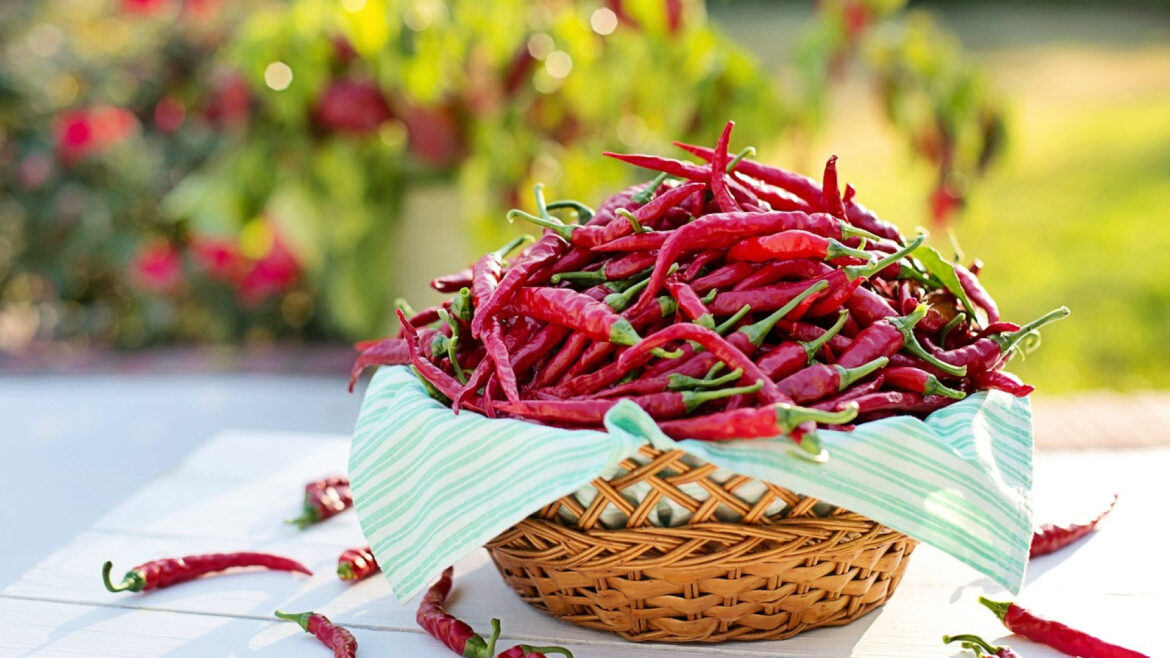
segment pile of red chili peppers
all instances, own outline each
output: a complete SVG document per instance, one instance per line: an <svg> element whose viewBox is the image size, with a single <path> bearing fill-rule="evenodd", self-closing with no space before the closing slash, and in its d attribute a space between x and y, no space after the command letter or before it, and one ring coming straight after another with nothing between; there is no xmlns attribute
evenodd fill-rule
<svg viewBox="0 0 1170 658"><path fill-rule="evenodd" d="M514 256L523 239L483 256L466 270L434 279L432 287L455 296L443 304L416 312L401 306L399 335L361 344L352 379L370 365L409 364L430 394L454 408L572 428L598 428L606 412L622 398L640 405L671 437L713 440L791 435L797 442L814 436L817 426L849 429L853 424L899 414L923 416L980 389L1000 389L1022 397L1033 389L1002 369L1015 352L1035 345L1038 328L1069 313L1063 306L1024 326L1000 320L998 307L977 279L978 268L947 261L923 244L923 235L911 241L855 200L853 187L839 188L835 156L827 162L822 182L728 153L730 122L713 148L677 144L704 163L645 155L605 154L658 174L653 180L611 196L596 211L577 201L547 201L537 185L534 214L512 210L508 219L524 219L544 228L541 237Z"/></svg>

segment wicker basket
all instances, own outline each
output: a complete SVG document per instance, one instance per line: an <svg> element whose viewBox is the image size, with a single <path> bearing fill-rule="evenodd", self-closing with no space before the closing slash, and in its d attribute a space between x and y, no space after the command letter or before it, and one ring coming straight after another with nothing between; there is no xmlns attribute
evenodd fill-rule
<svg viewBox="0 0 1170 658"><path fill-rule="evenodd" d="M787 638L807 629L846 624L883 604L898 585L916 541L856 513L820 504L817 500L743 476L715 477L717 468L678 451L662 452L645 445L637 458L622 462L624 475L593 481L598 494L586 507L574 496L564 497L494 538L487 547L499 572L522 599L540 610L584 627L612 631L632 641L709 642ZM666 498L691 514L686 526L654 528L648 520ZM626 527L606 530L598 523L608 506L616 506ZM748 504L738 494L751 484L764 495ZM733 523L718 521L730 513L740 520ZM690 495L695 489L697 484L706 495ZM628 493L637 486L642 496Z"/></svg>

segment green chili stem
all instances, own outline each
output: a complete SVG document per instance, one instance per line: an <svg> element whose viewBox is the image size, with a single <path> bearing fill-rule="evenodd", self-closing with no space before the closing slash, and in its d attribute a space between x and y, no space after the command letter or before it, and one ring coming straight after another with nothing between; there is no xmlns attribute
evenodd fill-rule
<svg viewBox="0 0 1170 658"><path fill-rule="evenodd" d="M302 627L302 629L308 632L308 628L309 620L313 613L312 612L298 613L288 613L278 610L274 613L277 618L295 622Z"/></svg>
<svg viewBox="0 0 1170 658"><path fill-rule="evenodd" d="M852 368L847 368L837 365L833 366L838 373L839 379L838 391L843 390L847 388L855 382L871 374L875 371L885 366L889 361L888 357L882 356L859 366Z"/></svg>
<svg viewBox="0 0 1170 658"><path fill-rule="evenodd" d="M139 571L135 570L131 570L118 585L114 585L111 580L110 576L113 566L111 560L103 563L102 572L103 583L108 591L115 593L125 591L137 592L142 590L145 585L145 579Z"/></svg>
<svg viewBox="0 0 1170 658"><path fill-rule="evenodd" d="M575 226L567 225L554 218L550 218L537 217L519 209L512 209L506 215L508 222L514 222L517 218L525 220L552 231L567 242L571 242L571 236L576 227Z"/></svg>
<svg viewBox="0 0 1170 658"><path fill-rule="evenodd" d="M944 326L940 332L939 341L939 345L945 349L946 340L950 332L960 325L967 317L966 312L959 312Z"/></svg>
<svg viewBox="0 0 1170 658"><path fill-rule="evenodd" d="M927 395L941 395L955 399L963 399L967 396L965 392L948 387L941 382L937 377L932 374L928 376L926 385L923 392Z"/></svg>
<svg viewBox="0 0 1170 658"><path fill-rule="evenodd" d="M354 579L355 575L352 565L348 562L341 562L337 568L337 573L340 579L347 581Z"/></svg>
<svg viewBox="0 0 1170 658"><path fill-rule="evenodd" d="M305 505L301 516L285 521L286 524L291 524L295 525L302 530L311 525L320 521L319 513L316 508Z"/></svg>
<svg viewBox="0 0 1170 658"><path fill-rule="evenodd" d="M409 318L417 315L417 313L407 300L402 297L396 297L393 302L393 307L398 310L402 310L404 315Z"/></svg>
<svg viewBox="0 0 1170 658"><path fill-rule="evenodd" d="M424 378L415 366L411 364L410 369L413 373L420 384L431 398L445 405L450 405L451 401L428 380Z"/></svg>
<svg viewBox="0 0 1170 658"><path fill-rule="evenodd" d="M671 175L663 172L658 174L655 178L651 180L647 187L637 193L631 198L631 202L640 205L644 205L649 202L655 192Z"/></svg>
<svg viewBox="0 0 1170 658"><path fill-rule="evenodd" d="M562 654L568 658L573 658L573 654L566 648L555 646L538 647L520 644L521 648L526 654L535 653L549 654L550 653L557 653Z"/></svg>
<svg viewBox="0 0 1170 658"><path fill-rule="evenodd" d="M633 213L623 208L620 208L615 212L629 221L633 228L633 232L637 234L642 233L650 232L650 230L643 226Z"/></svg>
<svg viewBox="0 0 1170 658"><path fill-rule="evenodd" d="M963 643L964 647L968 644L978 646L990 655L993 655L1001 650L1002 647L994 646L984 640L980 637L972 634L951 635L944 635L942 639L944 643L949 644L957 641Z"/></svg>
<svg viewBox="0 0 1170 658"><path fill-rule="evenodd" d="M550 278L551 283L556 284L565 281L592 283L599 283L607 280L603 267L596 270L582 271L563 272L552 275Z"/></svg>
<svg viewBox="0 0 1170 658"><path fill-rule="evenodd" d="M851 402L842 410L835 412L796 406L784 403L778 403L774 405L777 419L777 426L785 432L789 433L802 423L809 421L826 424L837 425L849 422L857 416L859 408L856 402Z"/></svg>
<svg viewBox="0 0 1170 658"><path fill-rule="evenodd" d="M694 319L693 322L710 330L714 331L716 327L714 316L710 313L705 313Z"/></svg>
<svg viewBox="0 0 1170 658"><path fill-rule="evenodd" d="M722 389L702 391L685 391L681 392L687 413L692 412L706 402L738 395L755 393L762 389L764 382L758 379L753 385L734 387Z"/></svg>
<svg viewBox="0 0 1170 658"><path fill-rule="evenodd" d="M844 269L849 280L855 279L859 277L870 277L902 259L926 241L926 234L919 233L916 238L894 253L890 254L871 264L845 267Z"/></svg>
<svg viewBox="0 0 1170 658"><path fill-rule="evenodd" d="M829 239L826 255L826 259L832 259L844 256L852 256L866 261L870 261L874 258L873 254L862 250L849 247L834 239Z"/></svg>
<svg viewBox="0 0 1170 658"><path fill-rule="evenodd" d="M500 635L501 629L501 624L499 618L492 618L490 622L492 631L487 641L486 652L486 658L493 658L496 654L495 647Z"/></svg>
<svg viewBox="0 0 1170 658"><path fill-rule="evenodd" d="M700 298L700 300L705 306L713 302L718 293L718 289L713 289L708 292L708 294Z"/></svg>
<svg viewBox="0 0 1170 658"><path fill-rule="evenodd" d="M786 315L791 312L813 294L825 290L829 285L828 281L821 280L812 284L786 304L758 322L738 329L747 335L752 344L757 347L761 345L776 324Z"/></svg>
<svg viewBox="0 0 1170 658"><path fill-rule="evenodd" d="M543 190L543 184L540 183L536 183L533 188L534 200L540 216L546 219L551 219L551 215L549 213Z"/></svg>
<svg viewBox="0 0 1170 658"><path fill-rule="evenodd" d="M858 237L869 240L876 241L881 240L881 237L873 233L844 222L841 222L841 232L843 238L854 237Z"/></svg>
<svg viewBox="0 0 1170 658"><path fill-rule="evenodd" d="M668 380L667 389L672 391L679 390L690 390L698 388L705 388L716 387L735 382L741 378L743 373L742 368L738 368L720 377L705 377L701 379L688 376L677 373L673 373L668 376Z"/></svg>
<svg viewBox="0 0 1170 658"><path fill-rule="evenodd" d="M606 296L603 301L612 309L616 312L620 312L628 308L635 298L649 283L649 277L638 282L621 292L616 292Z"/></svg>
<svg viewBox="0 0 1170 658"><path fill-rule="evenodd" d="M1001 334L989 337L999 345L1004 354L1015 348L1018 343L1031 333L1052 322L1065 318L1071 313L1065 305L1053 310L1025 325L1017 331L1010 334Z"/></svg>
<svg viewBox="0 0 1170 658"><path fill-rule="evenodd" d="M848 320L849 316L848 310L842 310L839 314L836 322L820 336L813 340L801 342L806 354L807 359L812 359L815 354L844 327Z"/></svg>
<svg viewBox="0 0 1170 658"><path fill-rule="evenodd" d="M523 244L533 241L533 238L529 235L522 235L510 241L494 252L493 253L502 261L509 253Z"/></svg>
<svg viewBox="0 0 1170 658"><path fill-rule="evenodd" d="M1004 602L994 601L982 596L980 596L978 600L983 605L993 612L1000 620L1002 622L1006 616L1012 604L1011 602Z"/></svg>
<svg viewBox="0 0 1170 658"><path fill-rule="evenodd" d="M751 308L750 304L746 304L721 324L714 328L715 331L722 336L729 332L746 314L750 312Z"/></svg>
<svg viewBox="0 0 1170 658"><path fill-rule="evenodd" d="M574 200L559 200L546 204L547 210L570 209L576 211L579 222L583 223L589 221L595 214L595 210L581 202Z"/></svg>
<svg viewBox="0 0 1170 658"><path fill-rule="evenodd" d="M755 157L757 152L755 147L751 146L747 146L742 149L728 164L726 168L726 173L732 173L740 163L743 160L748 157Z"/></svg>

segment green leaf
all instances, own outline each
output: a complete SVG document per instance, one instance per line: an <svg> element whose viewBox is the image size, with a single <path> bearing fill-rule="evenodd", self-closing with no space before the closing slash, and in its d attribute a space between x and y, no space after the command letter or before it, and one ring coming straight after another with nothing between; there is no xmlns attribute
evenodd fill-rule
<svg viewBox="0 0 1170 658"><path fill-rule="evenodd" d="M918 259L926 268L929 273L937 277L950 292L956 297L966 310L969 317L976 318L981 326L986 326L987 322L986 314L982 308L976 308L971 302L963 288L952 263L948 261L935 249L926 245L922 245L912 252L912 256Z"/></svg>

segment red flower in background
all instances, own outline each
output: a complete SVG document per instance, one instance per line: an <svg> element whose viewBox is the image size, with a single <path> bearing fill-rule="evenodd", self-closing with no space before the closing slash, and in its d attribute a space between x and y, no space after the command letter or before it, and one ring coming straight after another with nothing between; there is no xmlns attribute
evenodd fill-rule
<svg viewBox="0 0 1170 658"><path fill-rule="evenodd" d="M181 127L186 115L186 108L175 96L164 96L156 105L154 111L154 123L160 131L170 134L175 132Z"/></svg>
<svg viewBox="0 0 1170 658"><path fill-rule="evenodd" d="M155 13L159 10L166 4L168 0L122 0L122 6L124 10L135 13L146 14L150 14Z"/></svg>
<svg viewBox="0 0 1170 658"><path fill-rule="evenodd" d="M206 118L214 124L228 128L240 128L247 124L251 116L252 99L250 91L243 77L239 73L233 72L220 76L213 85L212 96L204 111Z"/></svg>
<svg viewBox="0 0 1170 658"><path fill-rule="evenodd" d="M122 140L132 132L137 124L137 120L131 112L123 108L112 106L96 106L63 113L57 117L55 128L57 151L60 158L65 164L72 164L93 152L99 151Z"/></svg>
<svg viewBox="0 0 1170 658"><path fill-rule="evenodd" d="M235 282L241 277L246 266L234 240L195 236L190 243L191 253L197 265L207 273L210 278L223 281Z"/></svg>
<svg viewBox="0 0 1170 658"><path fill-rule="evenodd" d="M131 280L134 285L141 289L156 292L169 292L177 288L182 281L181 257L177 249L164 241L142 245L136 254L132 265Z"/></svg>
<svg viewBox="0 0 1170 658"><path fill-rule="evenodd" d="M950 223L952 216L964 206L964 197L961 191L954 190L951 185L944 183L938 185L932 194L930 200L931 217L936 226L945 227Z"/></svg>
<svg viewBox="0 0 1170 658"><path fill-rule="evenodd" d="M373 82L360 80L337 79L332 81L317 100L313 113L314 118L325 130L359 136L375 132L381 124L394 116L384 96Z"/></svg>
<svg viewBox="0 0 1170 658"><path fill-rule="evenodd" d="M247 306L254 305L276 294L283 292L295 284L299 276L299 266L292 252L279 235L275 235L269 252L258 260L252 261L250 267L238 282L238 292L241 303Z"/></svg>
<svg viewBox="0 0 1170 658"><path fill-rule="evenodd" d="M466 146L454 107L447 105L424 107L414 106L404 103L400 109L401 117L407 128L410 149L426 164L434 166L450 166L456 164L464 155Z"/></svg>

